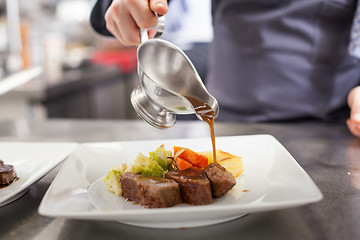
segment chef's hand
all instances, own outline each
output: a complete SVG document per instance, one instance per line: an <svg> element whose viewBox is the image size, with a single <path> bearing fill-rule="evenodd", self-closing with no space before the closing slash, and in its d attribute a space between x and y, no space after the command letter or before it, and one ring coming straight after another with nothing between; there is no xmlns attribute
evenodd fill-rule
<svg viewBox="0 0 360 240"><path fill-rule="evenodd" d="M105 15L106 27L123 45L128 46L135 46L140 44L140 37L139 28L145 29L157 26L157 19L154 13L156 13L159 15L164 15L168 12L167 0L113 0Z"/></svg>
<svg viewBox="0 0 360 240"><path fill-rule="evenodd" d="M350 118L347 120L347 124L349 129L352 133L354 135L358 137L360 137L360 86L353 88L350 92L348 96L348 104L351 110Z"/></svg>

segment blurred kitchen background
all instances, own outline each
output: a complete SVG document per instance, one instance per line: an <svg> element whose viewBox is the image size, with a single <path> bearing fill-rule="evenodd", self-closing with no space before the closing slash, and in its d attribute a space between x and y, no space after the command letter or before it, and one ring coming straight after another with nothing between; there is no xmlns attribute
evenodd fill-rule
<svg viewBox="0 0 360 240"><path fill-rule="evenodd" d="M122 46L114 39L100 36L93 31L89 23L89 17L94 1L90 0L0 0L0 119L14 119L23 118L27 119L66 118L115 119L133 119L138 118L130 103L130 93L138 83L136 72L136 48L126 48ZM206 79L206 67L208 58L207 49L212 38L210 6L210 0L174 0L169 7L177 10L170 11L166 24L165 38L179 45L191 58L203 79ZM192 21L195 16L198 21Z"/></svg>

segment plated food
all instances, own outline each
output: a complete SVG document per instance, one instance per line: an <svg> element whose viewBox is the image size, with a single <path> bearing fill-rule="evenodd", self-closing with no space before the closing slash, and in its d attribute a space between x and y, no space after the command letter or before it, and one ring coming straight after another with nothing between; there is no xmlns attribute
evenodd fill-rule
<svg viewBox="0 0 360 240"><path fill-rule="evenodd" d="M211 150L208 138L164 139L140 141L106 142L85 143L81 144L71 153L46 193L39 207L39 213L46 216L55 217L104 221L112 220L137 226L160 228L176 228L206 226L231 220L250 213L280 209L299 206L321 200L322 194L311 179L282 144L271 135L250 135L245 136L218 137L216 140L218 148L224 151L241 157L244 170L236 179L237 183L230 191L220 198L213 198L213 204L195 206L187 204L179 204L173 207L161 208L146 208L120 197L109 191L104 183L104 177L113 166L125 163L130 169L139 151L147 155L162 144L173 151L172 146L185 146L197 152ZM218 163L222 162L218 157Z"/></svg>
<svg viewBox="0 0 360 240"><path fill-rule="evenodd" d="M236 183L235 176L239 176L243 170L241 158L219 150L218 163L213 162L213 158L206 157L211 153L205 152L202 154L197 153L188 148L174 146L174 153L166 149L162 145L154 151L149 153L149 158L140 152L129 169L125 163L116 166L110 170L104 181L110 191L129 200L148 208L160 208L171 207L181 203L185 203L193 205L203 205L212 203L214 198L220 198L233 188ZM220 164L227 164L232 172L230 172Z"/></svg>
<svg viewBox="0 0 360 240"><path fill-rule="evenodd" d="M5 164L1 159L0 161L0 187L5 187L7 186L17 179L17 175L14 166L9 164Z"/></svg>
<svg viewBox="0 0 360 240"><path fill-rule="evenodd" d="M0 164L3 170L2 174L1 181L6 183L10 182L10 184L0 185L0 208L18 199L26 193L31 185L35 183L51 170L64 160L67 158L79 143L55 143L33 142L1 142L0 147L1 159L4 161Z"/></svg>

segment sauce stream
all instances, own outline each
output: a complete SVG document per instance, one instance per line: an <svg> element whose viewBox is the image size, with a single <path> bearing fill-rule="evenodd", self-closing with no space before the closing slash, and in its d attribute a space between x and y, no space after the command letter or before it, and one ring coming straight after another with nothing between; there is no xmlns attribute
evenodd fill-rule
<svg viewBox="0 0 360 240"><path fill-rule="evenodd" d="M213 153L213 157L214 163L217 163L216 151L215 140L214 123L215 117L215 113L214 111L208 104L197 98L193 97L186 96L186 97L190 102L193 106L197 114L201 117L203 121L207 122L210 128L211 139L212 143Z"/></svg>

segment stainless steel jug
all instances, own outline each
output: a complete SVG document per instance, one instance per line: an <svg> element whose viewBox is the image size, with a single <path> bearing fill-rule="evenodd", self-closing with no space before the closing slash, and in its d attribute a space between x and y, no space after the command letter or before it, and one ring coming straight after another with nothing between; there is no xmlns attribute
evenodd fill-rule
<svg viewBox="0 0 360 240"><path fill-rule="evenodd" d="M194 66L184 52L172 43L158 38L161 34L164 28L164 21L163 17L158 17L158 23L157 32L153 39L147 39L147 30L141 30L141 43L137 50L138 63L137 68L140 85L131 93L131 101L134 108L138 114L140 116L151 125L158 128L168 128L173 126L176 121L176 114L196 114L199 119L202 120L186 97L192 97L197 98L208 104L214 110L216 119L219 109L218 103L215 98L208 92Z"/></svg>

